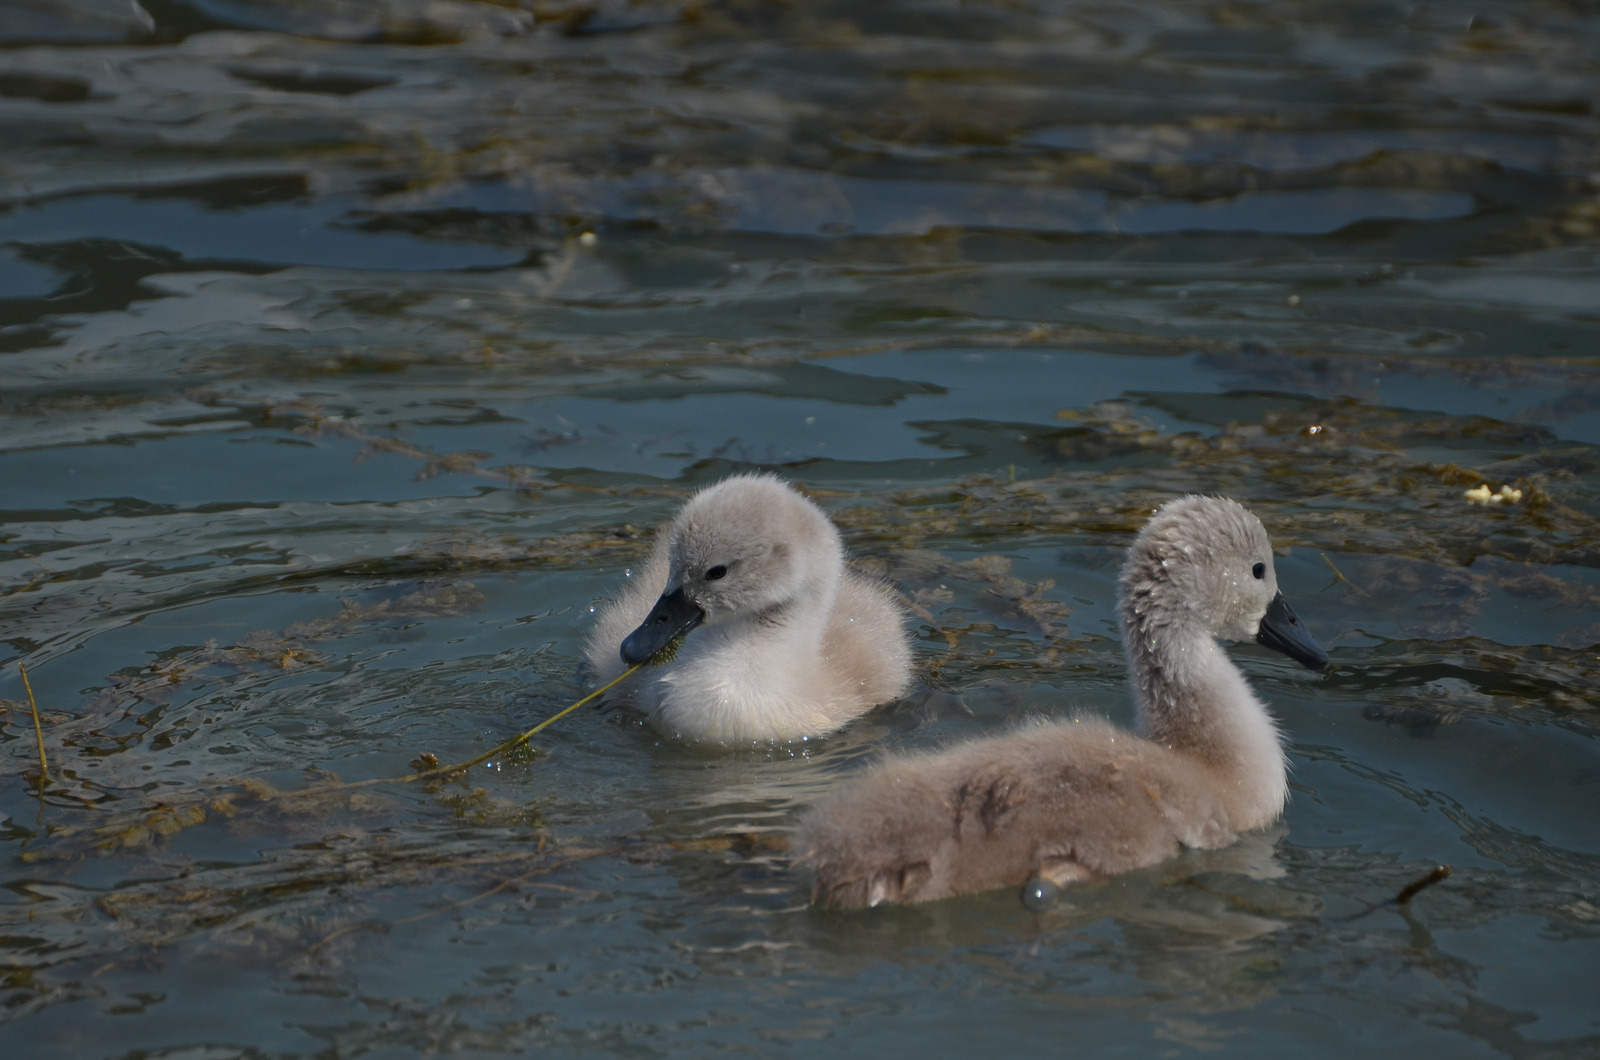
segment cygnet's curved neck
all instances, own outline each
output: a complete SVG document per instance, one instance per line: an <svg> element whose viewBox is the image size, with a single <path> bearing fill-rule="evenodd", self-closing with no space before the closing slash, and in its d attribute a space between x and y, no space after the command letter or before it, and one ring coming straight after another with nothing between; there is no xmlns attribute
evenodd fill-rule
<svg viewBox="0 0 1600 1060"><path fill-rule="evenodd" d="M1150 611L1136 612L1130 609L1124 613L1124 640L1142 733L1152 741L1199 760L1219 781L1218 789L1236 831L1244 831L1265 825L1280 814L1287 798L1287 774L1279 729L1251 690L1245 678L1212 636L1202 630L1152 622Z"/></svg>

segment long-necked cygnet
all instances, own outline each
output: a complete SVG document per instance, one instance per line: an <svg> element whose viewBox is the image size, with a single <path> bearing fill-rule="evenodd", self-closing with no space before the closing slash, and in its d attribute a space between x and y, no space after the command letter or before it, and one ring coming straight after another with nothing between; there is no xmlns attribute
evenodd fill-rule
<svg viewBox="0 0 1600 1060"><path fill-rule="evenodd" d="M1190 496L1165 504L1137 535L1121 573L1120 616L1141 735L1098 720L1038 723L941 752L892 757L849 788L817 805L801 823L794 847L813 870L813 899L847 907L925 901L1029 882L1047 892L1074 881L1109 876L1161 861L1186 848L1218 848L1278 817L1287 799L1286 766L1277 727L1215 638L1253 639L1320 671L1329 660L1278 592L1270 543L1259 520L1238 503L1222 498Z"/></svg>
<svg viewBox="0 0 1600 1060"><path fill-rule="evenodd" d="M900 608L886 588L846 570L844 549L836 528L817 506L775 476L750 474L731 477L694 495L658 539L650 556L616 601L602 611L587 646L589 661L605 682L631 665L648 661L681 634L687 634L672 660L648 667L623 685L624 694L649 713L658 729L696 739L725 741L786 740L827 734L873 707L901 696L910 681L910 653Z"/></svg>

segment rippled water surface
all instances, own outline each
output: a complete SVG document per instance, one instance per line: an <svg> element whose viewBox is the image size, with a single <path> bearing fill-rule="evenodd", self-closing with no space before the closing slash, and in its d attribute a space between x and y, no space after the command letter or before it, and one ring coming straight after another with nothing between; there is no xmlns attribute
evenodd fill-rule
<svg viewBox="0 0 1600 1060"><path fill-rule="evenodd" d="M7 1057L185 1058L524 1054L887 1056L906 1055L1600 1056L1600 528L1600 9L1588 0L1471 3L588 0L13 0L0 6L0 811L0 1047ZM1036 716L1131 715L1112 604L1120 554L1153 505L1188 490L1228 493L1255 508L1276 540L1284 588L1336 661L1322 677L1249 645L1232 649L1289 733L1294 795L1282 826L1223 850L1077 889L1042 914L1007 893L849 915L812 909L784 842L801 809L888 749L931 748ZM621 708L584 709L460 783L329 787L479 754L582 695L581 645L593 608L640 558L652 528L697 487L751 467L780 470L831 512L859 564L894 581L914 617L916 689L831 738L792 746L704 747L661 736ZM1404 905L1382 904L1438 863L1455 871ZM49 779L42 778L19 662L37 694ZM1464 494L1480 486L1521 490L1514 504L1473 504Z"/></svg>

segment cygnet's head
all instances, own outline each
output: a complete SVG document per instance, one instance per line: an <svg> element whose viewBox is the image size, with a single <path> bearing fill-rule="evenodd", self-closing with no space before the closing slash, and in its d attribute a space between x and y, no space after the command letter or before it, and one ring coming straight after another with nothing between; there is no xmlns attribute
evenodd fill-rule
<svg viewBox="0 0 1600 1060"><path fill-rule="evenodd" d="M1259 519L1237 502L1221 497L1188 496L1167 503L1144 525L1131 548L1121 578L1124 625L1153 631L1162 626L1169 632L1189 630L1234 640L1255 640L1314 669L1322 669L1329 660L1279 593L1270 541Z"/></svg>
<svg viewBox="0 0 1600 1060"><path fill-rule="evenodd" d="M818 507L775 476L751 474L729 478L696 494L680 511L668 532L669 575L665 592L643 624L622 643L622 657L630 665L648 660L676 637L702 624L712 626L773 612L803 598L830 607L844 568L843 549L836 530Z"/></svg>

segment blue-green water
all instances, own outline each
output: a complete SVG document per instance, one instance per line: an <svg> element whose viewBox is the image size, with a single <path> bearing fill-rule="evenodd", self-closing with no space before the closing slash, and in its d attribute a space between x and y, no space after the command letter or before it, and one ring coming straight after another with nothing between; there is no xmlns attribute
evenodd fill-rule
<svg viewBox="0 0 1600 1060"><path fill-rule="evenodd" d="M1600 1054L1600 349L1600 12L1583 3L689 3L16 0L0 7L0 816L0 1049L8 1057L183 1058L528 1054L847 1056L1062 1051L1099 1055L1575 1057ZM1043 914L1005 893L851 915L812 909L783 841L803 807L887 750L935 747L1040 715L1131 715L1112 604L1120 553L1152 506L1184 491L1226 492L1262 514L1286 592L1336 663L1321 677L1249 645L1232 649L1289 734L1294 797L1281 826L1238 845L1074 890ZM624 709L584 709L463 783L330 789L322 781L400 776L420 754L463 761L545 718L590 687L579 657L591 610L641 556L650 530L697 487L757 466L788 475L834 515L856 560L904 593L918 641L915 691L830 738L794 746L700 747L660 737ZM42 796L20 662L39 699L50 778ZM1455 871L1402 907L1382 904L1438 863ZM1522 490L1517 504L1471 504L1479 484Z"/></svg>

